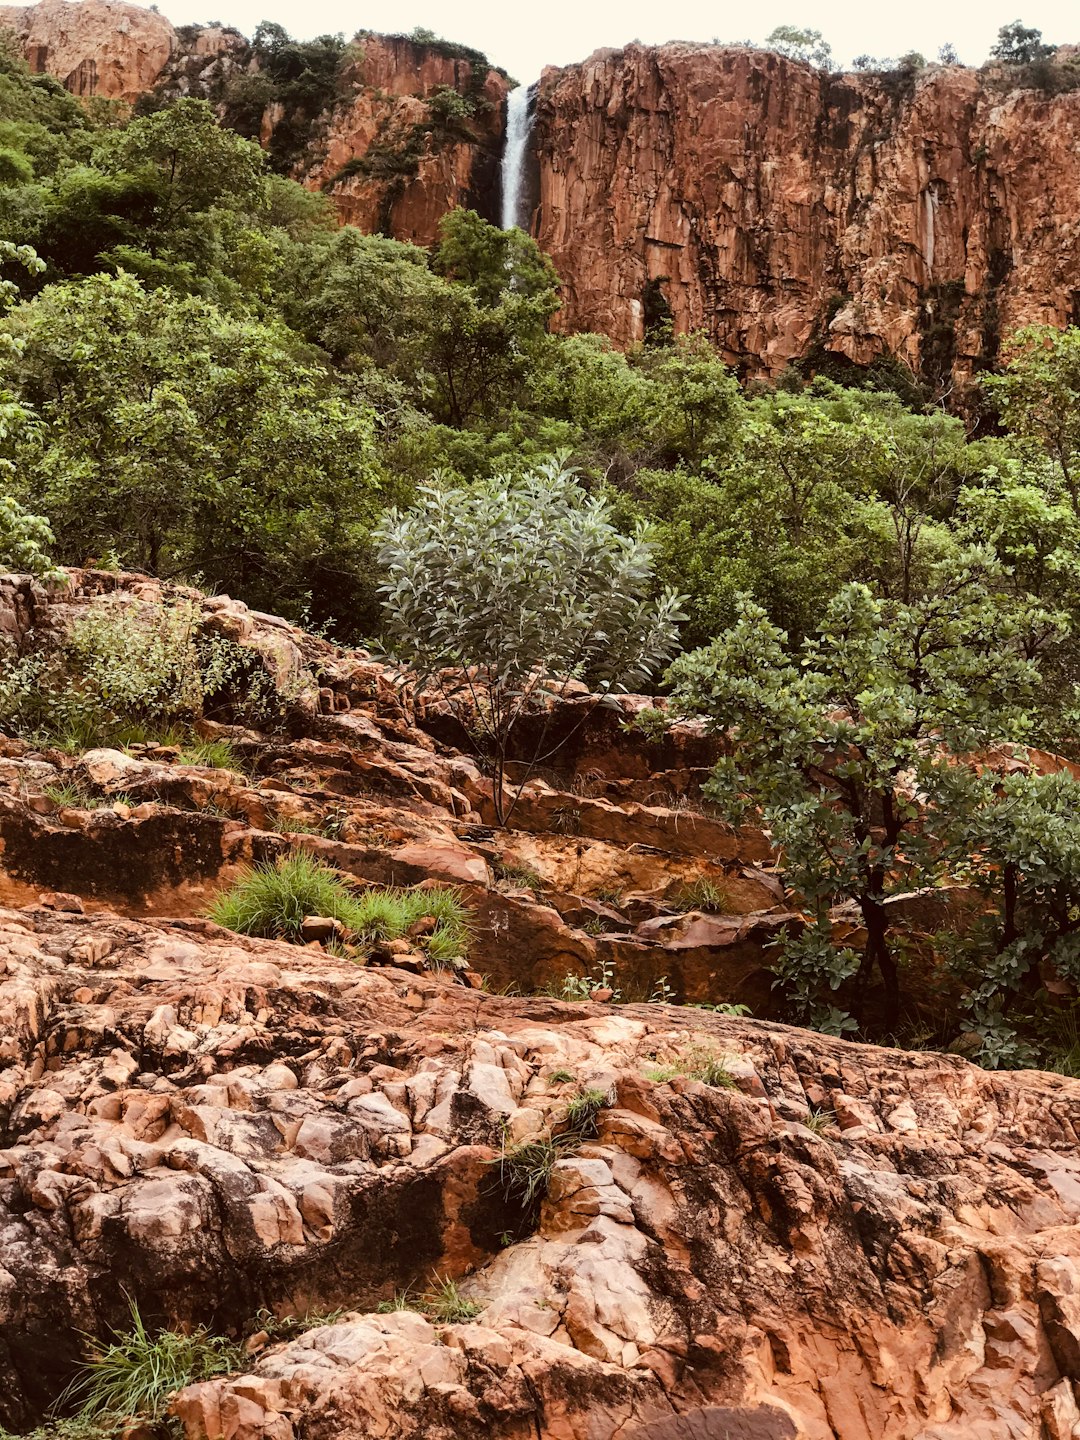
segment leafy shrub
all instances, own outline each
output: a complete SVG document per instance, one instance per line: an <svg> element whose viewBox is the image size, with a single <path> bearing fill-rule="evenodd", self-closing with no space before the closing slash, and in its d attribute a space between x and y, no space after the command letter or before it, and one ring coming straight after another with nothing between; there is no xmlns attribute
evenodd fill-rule
<svg viewBox="0 0 1080 1440"><path fill-rule="evenodd" d="M52 531L45 520L29 513L11 497L0 494L0 567L18 573L29 573L40 579L57 583L66 581L66 574L51 562L47 552L53 541Z"/></svg>
<svg viewBox="0 0 1080 1440"><path fill-rule="evenodd" d="M237 696L237 707L250 723L276 724L291 696L279 692L259 653L218 636L203 635L200 607L187 600L154 604L113 596L94 601L75 621L55 649L0 660L0 726L24 737L46 739L72 750L104 744L123 745L151 739L184 744L189 763L214 764L233 769L235 761L227 745L191 738L190 726L210 699L226 692Z"/></svg>
<svg viewBox="0 0 1080 1440"><path fill-rule="evenodd" d="M566 695L570 682L583 679L604 694L644 680L674 649L680 600L671 590L653 602L651 550L643 530L629 538L616 532L603 501L587 497L561 462L554 462L516 483L504 476L466 490L424 489L420 505L409 513L392 512L376 532L379 560L388 575L380 590L390 646L420 686L434 684L457 701L467 698L480 744L486 747L493 765L493 799L499 824L507 822L529 773L557 747L545 751L546 730L537 742L515 794L506 796L506 770L514 728L528 707Z"/></svg>

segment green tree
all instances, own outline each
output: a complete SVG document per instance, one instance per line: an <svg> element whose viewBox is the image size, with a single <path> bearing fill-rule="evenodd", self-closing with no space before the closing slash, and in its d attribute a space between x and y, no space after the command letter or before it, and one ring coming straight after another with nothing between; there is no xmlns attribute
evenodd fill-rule
<svg viewBox="0 0 1080 1440"><path fill-rule="evenodd" d="M933 801L945 818L945 837L968 879L990 902L990 910L949 940L952 961L965 985L964 1007L981 1042L979 1059L989 1066L1031 1064L1037 1056L1021 1030L1045 1031L1046 986L1080 988L1080 832L1075 821L1080 807L1080 783L1069 771L1000 773L991 768L952 767L937 772Z"/></svg>
<svg viewBox="0 0 1080 1440"><path fill-rule="evenodd" d="M75 564L111 551L126 565L166 576L181 574L299 617L309 605L314 618L373 619L368 530L384 502L374 450L373 417L279 324L229 316L205 301L144 289L131 275L101 276L51 287L7 317L5 331L18 345L0 364L0 380L41 417L34 433L15 437L8 449L22 490L53 524L59 557Z"/></svg>
<svg viewBox="0 0 1080 1440"><path fill-rule="evenodd" d="M1041 448L1059 468L1073 508L1080 515L1080 327L1057 330L1050 326L1029 326L1016 332L1005 347L1006 367L1003 375L985 378L983 384L997 404L1006 427L1015 436Z"/></svg>
<svg viewBox="0 0 1080 1440"><path fill-rule="evenodd" d="M780 25L775 28L765 40L765 47L791 59L808 63L826 71L834 69L831 47L824 39L819 30L788 25Z"/></svg>
<svg viewBox="0 0 1080 1440"><path fill-rule="evenodd" d="M1026 27L1019 19L1003 26L999 29L997 42L991 51L991 56L1007 64L1025 65L1049 58L1054 55L1056 48L1043 42L1041 30Z"/></svg>
<svg viewBox="0 0 1080 1440"><path fill-rule="evenodd" d="M643 681L674 652L680 598L669 590L654 600L651 550L645 535L621 536L611 524L604 501L587 496L557 460L514 484L502 476L466 489L425 488L419 506L408 513L392 512L377 530L379 563L387 574L381 590L388 643L421 687L433 683L455 699L468 698L479 739L492 763L494 808L499 823L505 825L531 771L546 758L546 728L527 762L515 791L507 792L507 768L514 729L529 707L567 695L571 682L583 680L602 696Z"/></svg>
<svg viewBox="0 0 1080 1440"><path fill-rule="evenodd" d="M535 311L545 319L558 307L559 280L552 263L532 238L517 228L503 231L485 221L472 209L453 209L439 221L439 242L432 254L431 265L436 273L468 287L482 306L495 307L509 292L538 303Z"/></svg>
<svg viewBox="0 0 1080 1440"><path fill-rule="evenodd" d="M1045 643L1061 634L1060 620L1038 606L1009 597L989 556L974 553L936 577L931 596L914 604L882 601L861 584L844 587L827 608L820 633L789 654L786 637L754 603L746 601L736 624L710 646L679 658L669 670L675 714L703 715L712 731L732 736L732 753L718 765L707 791L736 820L758 809L781 855L785 886L811 917L805 934L788 939L778 970L796 1012L836 1029L851 1023L827 998L844 986L861 1020L865 1017L868 984L876 971L882 980L885 1027L895 1024L900 999L898 969L891 941L890 896L939 878L943 854L934 816L919 802L950 759L1002 741L1021 741L1029 734L1039 685L1039 667L1030 655L1033 634ZM856 902L868 935L862 957L834 948L830 932L829 907L842 898Z"/></svg>
<svg viewBox="0 0 1080 1440"><path fill-rule="evenodd" d="M104 134L95 151L95 166L105 174L147 175L152 179L156 195L154 229L166 234L182 220L217 206L254 211L265 205L265 157L260 147L219 126L209 102L186 97L150 116L134 120L123 129Z"/></svg>

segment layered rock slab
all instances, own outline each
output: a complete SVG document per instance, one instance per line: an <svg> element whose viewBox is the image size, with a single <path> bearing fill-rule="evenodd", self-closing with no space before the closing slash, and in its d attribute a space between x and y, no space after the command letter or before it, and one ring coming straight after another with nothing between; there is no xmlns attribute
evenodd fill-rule
<svg viewBox="0 0 1080 1440"><path fill-rule="evenodd" d="M663 1006L615 1007L479 995L430 977L364 970L317 949L242 939L202 922L136 920L29 908L0 914L0 1029L5 1037L0 1085L0 1391L5 1425L30 1424L59 1387L80 1353L79 1332L124 1325L127 1291L150 1322L206 1322L236 1333L263 1307L298 1315L341 1308L342 1315L252 1359L250 1370L187 1389L174 1402L188 1438L524 1436L661 1440L720 1433L784 1437L1054 1437L1074 1434L1080 1341L1080 1085L1053 1075L985 1073L955 1057L879 1050L782 1027ZM560 1154L538 1210L506 1195L498 1163L503 1146L559 1126L582 1086L603 1095L595 1132ZM449 1274L481 1309L474 1321L447 1325L376 1306ZM690 1078L706 1054L725 1066L724 1086Z"/></svg>

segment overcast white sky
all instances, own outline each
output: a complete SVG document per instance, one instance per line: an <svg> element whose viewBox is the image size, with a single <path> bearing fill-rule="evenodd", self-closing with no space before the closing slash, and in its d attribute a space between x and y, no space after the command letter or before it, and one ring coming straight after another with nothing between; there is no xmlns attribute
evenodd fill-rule
<svg viewBox="0 0 1080 1440"><path fill-rule="evenodd" d="M723 5L700 0L681 0L667 5L656 0L458 0L450 5L441 0L284 0L159 0L160 9L176 24L218 19L250 34L261 18L277 21L299 39L341 30L348 38L359 28L405 32L419 25L480 49L522 82L535 79L544 65L574 63L601 46L618 46L634 39L656 44L671 39L761 41L778 24L789 23L821 29L841 64L857 55L895 56L914 49L933 59L943 42L952 42L964 63L982 63L1001 25L1018 18L1042 30L1046 39L1055 43L1080 42L1080 7L1075 0L906 0L902 4L855 0L760 0L754 5Z"/></svg>

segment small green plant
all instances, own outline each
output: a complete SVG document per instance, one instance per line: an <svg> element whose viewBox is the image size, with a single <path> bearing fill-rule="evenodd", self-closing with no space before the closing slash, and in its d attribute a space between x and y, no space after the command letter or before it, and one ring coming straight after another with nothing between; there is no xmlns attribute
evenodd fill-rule
<svg viewBox="0 0 1080 1440"><path fill-rule="evenodd" d="M598 1132L597 1119L600 1111L607 1102L607 1092L597 1088L583 1088L568 1101L563 1123L564 1129L561 1134L574 1136L579 1140L594 1138Z"/></svg>
<svg viewBox="0 0 1080 1440"><path fill-rule="evenodd" d="M80 1375L66 1393L65 1399L82 1399L82 1415L91 1418L160 1420L164 1415L169 1395L185 1386L227 1373L242 1364L242 1352L232 1341L213 1335L202 1325L186 1335L167 1329L152 1333L147 1328L134 1301L129 1301L133 1328L126 1334L117 1334L111 1344L95 1346Z"/></svg>
<svg viewBox="0 0 1080 1440"><path fill-rule="evenodd" d="M836 1128L835 1116L829 1110L811 1106L801 1123L815 1135L825 1135Z"/></svg>
<svg viewBox="0 0 1080 1440"><path fill-rule="evenodd" d="M720 1002L716 1003L704 1002L688 1002L688 1008L696 1008L731 1017L742 1017L752 1015L752 1010L750 1006L739 1003Z"/></svg>
<svg viewBox="0 0 1080 1440"><path fill-rule="evenodd" d="M196 738L184 746L178 758L180 764L235 771L241 768L234 750L228 742L221 740L207 740Z"/></svg>
<svg viewBox="0 0 1080 1440"><path fill-rule="evenodd" d="M701 911L708 913L727 914L731 912L732 904L730 893L723 885L704 876L682 887L673 901L672 906L682 912Z"/></svg>
<svg viewBox="0 0 1080 1440"><path fill-rule="evenodd" d="M676 992L670 983L666 975L661 975L655 980L649 998L649 1003L670 1004L675 1003Z"/></svg>
<svg viewBox="0 0 1080 1440"><path fill-rule="evenodd" d="M645 1069L646 1077L657 1083L666 1083L680 1076L699 1081L713 1088L735 1088L736 1082L724 1058L706 1046L701 1044L692 1046L689 1050L666 1061L659 1060Z"/></svg>
<svg viewBox="0 0 1080 1440"><path fill-rule="evenodd" d="M572 1072L563 1068L557 1068L550 1073L548 1077L550 1083L558 1084L567 1083L573 1083L576 1078Z"/></svg>
<svg viewBox="0 0 1080 1440"><path fill-rule="evenodd" d="M611 990L610 1003L622 1003L622 992L616 984L614 966L611 961L604 959L599 964L595 971L581 976L569 972L552 992L555 998L571 1001L586 1001L591 999L596 990Z"/></svg>
<svg viewBox="0 0 1080 1440"><path fill-rule="evenodd" d="M500 888L517 889L528 889L539 895L544 889L543 879L536 871L527 866L510 864L497 859L493 866Z"/></svg>
<svg viewBox="0 0 1080 1440"><path fill-rule="evenodd" d="M624 892L622 887L617 885L606 885L597 888L595 898L599 901L617 908L622 904Z"/></svg>
<svg viewBox="0 0 1080 1440"><path fill-rule="evenodd" d="M450 1276L440 1277L436 1276L431 1286L420 1299L420 1308L435 1323L450 1324L470 1321L480 1314L485 1306L462 1295L457 1282Z"/></svg>

